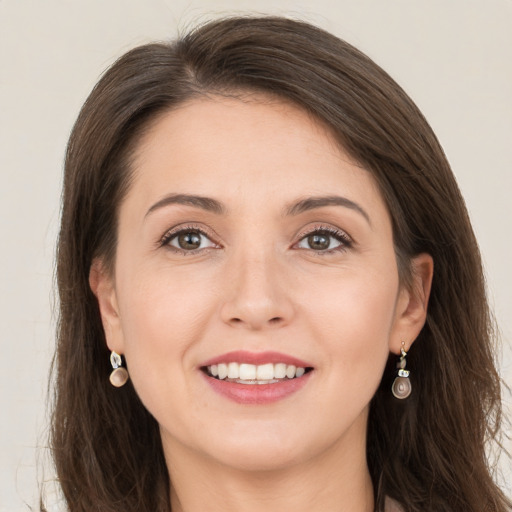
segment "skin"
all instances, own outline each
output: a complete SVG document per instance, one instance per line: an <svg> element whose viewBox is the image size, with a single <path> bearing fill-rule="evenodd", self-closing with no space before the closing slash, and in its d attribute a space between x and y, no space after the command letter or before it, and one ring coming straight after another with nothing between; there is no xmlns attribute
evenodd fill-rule
<svg viewBox="0 0 512 512"><path fill-rule="evenodd" d="M423 254L413 259L414 291L400 287L388 210L371 174L354 162L333 140L327 129L295 106L259 95L234 98L209 97L191 101L157 119L138 144L131 187L120 208L118 244L114 275L104 272L100 259L91 268L91 287L97 295L109 348L125 356L133 384L142 401L158 421L172 484L172 510L181 512L210 511L373 511L373 491L366 462L365 438L369 403L379 383L390 351L398 355L402 340L408 349L424 324L433 266L431 257ZM273 350L303 359L315 367L306 385L296 393L271 404L238 404L211 390L199 368L208 359L240 348L253 352ZM284 210L303 198L335 195L349 199L366 212L342 205L326 205L291 215ZM170 194L187 194L212 198L222 204L221 214L188 204L155 205ZM199 249L180 251L177 237L161 243L167 232L179 227L204 231ZM306 237L321 229L341 232L348 242L327 233L330 249L313 250Z"/></svg>

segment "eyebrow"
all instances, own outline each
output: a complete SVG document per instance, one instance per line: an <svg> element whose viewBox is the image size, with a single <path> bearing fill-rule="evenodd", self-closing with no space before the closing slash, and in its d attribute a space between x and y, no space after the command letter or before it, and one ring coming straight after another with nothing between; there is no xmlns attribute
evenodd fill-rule
<svg viewBox="0 0 512 512"><path fill-rule="evenodd" d="M169 194L151 206L146 213L145 217L157 210L172 204L186 205L195 207L218 214L222 214L225 213L225 209L219 201L211 198L186 194Z"/></svg>
<svg viewBox="0 0 512 512"><path fill-rule="evenodd" d="M331 196L308 197L300 200L292 204L285 209L285 215L297 215L304 212L318 208L329 206L340 206L348 208L357 212L362 215L371 226L370 218L367 212L357 203L347 198L340 196L333 195Z"/></svg>
<svg viewBox="0 0 512 512"><path fill-rule="evenodd" d="M370 218L368 214L360 205L349 199L341 196L319 196L317 197L308 197L300 200L286 207L284 213L285 216L294 216L310 210L328 206L342 206L353 210L361 214L371 226ZM218 214L222 214L226 211L224 206L218 201L212 198L188 194L169 194L151 206L144 217L146 217L158 209L174 204L186 205L195 207Z"/></svg>

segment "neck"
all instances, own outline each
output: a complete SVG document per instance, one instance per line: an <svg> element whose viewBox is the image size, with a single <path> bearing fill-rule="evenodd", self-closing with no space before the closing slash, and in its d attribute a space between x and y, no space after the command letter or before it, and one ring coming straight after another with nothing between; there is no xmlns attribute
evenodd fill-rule
<svg viewBox="0 0 512 512"><path fill-rule="evenodd" d="M365 435L349 436L312 458L295 464L270 470L261 471L229 466L203 456L167 438L163 433L162 438L171 480L171 500L172 512L260 512L281 512L288 509L297 512L370 512L374 510L373 488L366 461ZM356 428L355 433L365 430Z"/></svg>

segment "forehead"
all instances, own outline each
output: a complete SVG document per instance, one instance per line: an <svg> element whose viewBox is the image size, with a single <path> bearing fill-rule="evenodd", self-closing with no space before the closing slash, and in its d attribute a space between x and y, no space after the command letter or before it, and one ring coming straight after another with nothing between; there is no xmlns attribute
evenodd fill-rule
<svg viewBox="0 0 512 512"><path fill-rule="evenodd" d="M270 197L281 191L281 197L288 195L292 201L297 195L326 194L347 192L366 197L367 201L380 200L380 194L372 176L348 155L334 138L331 130L304 110L278 99L257 94L233 97L202 97L191 100L159 116L146 131L136 147L133 171L132 192L152 200L167 193L194 193L208 196L252 199L259 195Z"/></svg>
<svg viewBox="0 0 512 512"><path fill-rule="evenodd" d="M240 93L228 96L214 94L195 97L157 116L150 124L136 146L137 163L144 163L150 152L158 152L164 142L168 144L178 143L183 154L193 148L193 154L201 156L212 150L218 153L227 148L233 157L243 152L247 153L264 143L270 150L281 147L284 139L289 144L300 139L302 150L309 151L321 140L323 152L327 151L334 156L348 158L337 142L331 128L305 110L284 99L258 93Z"/></svg>

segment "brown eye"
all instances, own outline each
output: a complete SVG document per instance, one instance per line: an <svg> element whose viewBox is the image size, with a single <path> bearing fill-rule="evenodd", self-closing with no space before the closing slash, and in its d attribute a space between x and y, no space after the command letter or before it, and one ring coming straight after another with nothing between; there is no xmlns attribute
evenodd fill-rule
<svg viewBox="0 0 512 512"><path fill-rule="evenodd" d="M310 249L323 251L322 250L329 249L331 236L324 234L312 234L307 237L307 242Z"/></svg>
<svg viewBox="0 0 512 512"><path fill-rule="evenodd" d="M306 249L315 251L319 253L330 253L336 251L341 251L349 248L352 246L352 242L348 235L340 230L334 230L318 229L303 236L295 246L297 249Z"/></svg>
<svg viewBox="0 0 512 512"><path fill-rule="evenodd" d="M180 250L185 251L193 251L210 247L215 247L215 245L202 231L188 229L173 234L166 239L163 243Z"/></svg>
<svg viewBox="0 0 512 512"><path fill-rule="evenodd" d="M178 235L177 240L179 247L183 249L188 250L198 249L201 244L201 237L200 233L196 232L189 232Z"/></svg>

